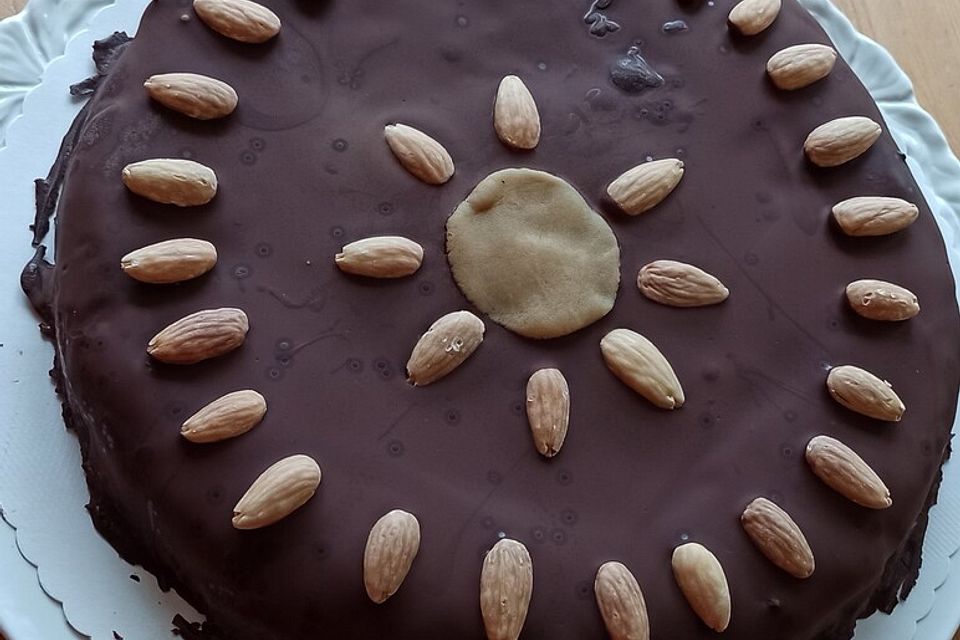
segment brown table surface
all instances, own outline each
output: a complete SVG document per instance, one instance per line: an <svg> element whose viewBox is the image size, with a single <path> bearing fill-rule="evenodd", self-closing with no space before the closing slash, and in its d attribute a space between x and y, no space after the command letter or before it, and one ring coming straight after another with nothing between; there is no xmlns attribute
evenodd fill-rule
<svg viewBox="0 0 960 640"><path fill-rule="evenodd" d="M833 0L851 19L858 29L887 47L914 82L919 101L937 120L944 131L955 153L960 152L960 66L960 3L955 0ZM0 18L13 14L25 4L27 0L0 0ZM960 640L960 631L953 639Z"/></svg>

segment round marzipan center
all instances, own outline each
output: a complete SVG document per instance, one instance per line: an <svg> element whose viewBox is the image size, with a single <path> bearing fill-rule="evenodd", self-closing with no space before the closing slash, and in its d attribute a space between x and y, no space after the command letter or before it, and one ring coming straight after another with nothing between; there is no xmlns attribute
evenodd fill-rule
<svg viewBox="0 0 960 640"><path fill-rule="evenodd" d="M495 321L523 336L542 339L563 336L589 325L606 315L614 305L620 279L620 253L616 237L606 221L590 207L578 191L565 181L545 172L527 169L504 169L485 177L451 215L446 224L447 256L455 281L469 301Z"/></svg>

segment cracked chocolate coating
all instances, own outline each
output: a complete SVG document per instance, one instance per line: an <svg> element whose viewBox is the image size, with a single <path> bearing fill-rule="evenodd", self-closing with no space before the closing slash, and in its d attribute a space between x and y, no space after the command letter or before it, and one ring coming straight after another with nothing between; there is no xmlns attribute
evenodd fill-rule
<svg viewBox="0 0 960 640"><path fill-rule="evenodd" d="M726 568L734 605L728 639L847 637L854 617L894 600L900 582L913 582L919 539L950 434L960 378L960 322L941 236L892 140L886 133L866 156L838 169L813 169L800 150L810 129L845 114L881 118L864 88L842 61L827 80L795 93L777 92L764 76L765 59L788 44L828 41L813 20L792 0L768 32L748 40L730 35L725 22L730 3L548 2L542 10L507 0L266 2L284 20L281 34L263 46L234 43L205 28L184 2L157 0L148 7L139 33L98 89L75 144L59 212L55 271L34 265L33 299L53 317L68 422L80 432L95 522L125 557L146 566L209 615L208 631L234 638L483 638L477 591L483 553L505 534L526 544L533 559L536 583L523 638L560 640L605 637L592 589L596 568L609 559L626 563L644 588L654 639L714 637L689 609L670 573L674 546L692 540L710 547ZM557 341L525 340L488 320L485 342L458 371L425 389L407 385L403 366L419 335L440 315L468 306L451 277L443 252L445 219L482 177L504 167L530 167L561 175L606 217L622 245L622 282L615 309L599 322ZM144 347L154 332L192 311L222 306L241 306L251 318L246 345L225 357L186 368L151 362ZM230 524L233 505L263 468L295 452L312 455L324 470L317 496L291 517L262 531L236 531ZM688 395L682 410L661 412L615 379L601 362L599 340L617 326L643 332L668 356ZM416 513L424 535L420 553L398 594L379 607L367 600L361 578L363 547L371 524L393 507ZM211 204L186 210L155 204L126 192L119 178L124 164L152 157L192 158L216 169L221 189ZM863 510L825 487L807 468L802 455L808 439L824 432L855 448L885 479L895 503L886 511ZM800 582L774 567L752 545L737 522L744 505L762 494L783 506L804 529L818 562L813 578ZM221 258L213 273L171 287L140 284L121 273L118 260L131 249L181 235L213 241ZM153 73L205 73L230 83L241 95L237 112L220 122L196 122L150 102L140 84ZM639 267L656 258L692 262L718 276L732 291L724 305L678 310L650 302L632 285ZM537 454L525 422L524 384L540 367L560 367L571 386L570 432L561 454L548 461ZM406 236L425 246L425 263L414 277L375 282L338 272L332 258L345 243L380 233ZM244 387L261 391L270 405L262 425L240 438L208 446L180 438L179 423L215 397ZM642 217L623 216L602 196L607 182L648 157L680 157L687 166L683 182L665 202ZM859 364L892 382L908 408L901 424L883 424L845 410L830 399L824 383L830 365ZM846 238L828 221L831 204L854 195L900 196L922 205L914 226L887 238ZM518 154L498 142L492 124L492 100L502 75L520 74L539 103L544 135L536 151ZM402 169L384 144L382 126L400 120L442 141L456 162L457 174L440 189L420 183ZM858 317L845 307L844 286L863 276L898 282L918 294L924 311L908 323L879 324ZM644 59L665 82L627 94L611 81L610 69L638 43ZM619 28L593 36L583 11L600 9ZM660 26L680 18L689 30L666 36Z"/></svg>

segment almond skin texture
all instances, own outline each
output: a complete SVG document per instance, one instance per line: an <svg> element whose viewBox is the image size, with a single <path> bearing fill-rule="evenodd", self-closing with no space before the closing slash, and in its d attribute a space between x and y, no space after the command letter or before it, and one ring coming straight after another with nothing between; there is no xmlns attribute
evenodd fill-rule
<svg viewBox="0 0 960 640"><path fill-rule="evenodd" d="M772 56L768 61L766 66L767 72L772 81L780 90L796 90L810 85L828 76L834 68L837 57L836 51L831 47L820 44L800 44L783 49Z"/></svg>
<svg viewBox="0 0 960 640"><path fill-rule="evenodd" d="M480 607L486 634L488 640L515 640L519 637L527 615L533 587L533 569L531 557L523 544L514 540L504 538L495 544L484 558L480 583Z"/></svg>
<svg viewBox="0 0 960 640"><path fill-rule="evenodd" d="M805 142L804 149L809 160L814 164L821 167L835 167L846 163L858 157L870 149L883 132L881 126L869 118L860 116L850 116L836 119L819 126L810 133Z"/></svg>
<svg viewBox="0 0 960 640"><path fill-rule="evenodd" d="M688 543L675 548L672 558L672 566L676 581L691 607L707 626L717 632L722 632L727 628L731 615L731 602L728 584L722 567L719 561L708 549L697 543Z"/></svg>
<svg viewBox="0 0 960 640"><path fill-rule="evenodd" d="M483 322L475 315L468 311L459 311L445 315L432 324L428 331L420 337L407 363L408 381L417 386L426 386L447 375L464 362L482 342L485 329Z"/></svg>
<svg viewBox="0 0 960 640"><path fill-rule="evenodd" d="M387 125L384 130L384 136L389 147L403 167L411 174L427 184L438 185L446 183L452 176L455 170L453 161L446 149L437 141L423 132L404 124Z"/></svg>
<svg viewBox="0 0 960 640"><path fill-rule="evenodd" d="M849 365L832 367L827 378L827 387L832 397L841 405L855 412L880 420L894 422L900 421L906 407L888 382L863 369Z"/></svg>
<svg viewBox="0 0 960 640"><path fill-rule="evenodd" d="M649 640L650 636L648 614L642 592L636 579L626 566L618 562L607 562L600 567L596 575L594 589L597 604L611 640Z"/></svg>
<svg viewBox="0 0 960 640"><path fill-rule="evenodd" d="M194 443L204 443L215 442L242 435L260 423L267 410L265 398L259 393L253 390L241 390L224 395L205 406L183 423L181 427L181 436Z"/></svg>
<svg viewBox="0 0 960 640"><path fill-rule="evenodd" d="M535 148L539 142L541 131L540 117L535 100L523 81L515 75L508 75L503 78L499 86L494 107L494 126L500 140L505 144L516 149L527 150Z"/></svg>
<svg viewBox="0 0 960 640"><path fill-rule="evenodd" d="M305 504L314 494L321 481L321 471L319 465L311 457L304 455L294 455L276 462L262 473L253 483L234 508L232 522L234 528L243 530L256 529L271 525L284 518Z"/></svg>
<svg viewBox="0 0 960 640"><path fill-rule="evenodd" d="M902 321L910 319L919 314L920 306L916 295L904 287L888 282L877 280L864 279L852 282L846 288L846 296L851 307L858 315L872 320L885 321Z"/></svg>
<svg viewBox="0 0 960 640"><path fill-rule="evenodd" d="M562 373L557 369L539 369L529 378L526 388L526 410L531 431L536 448L544 456L550 458L557 454L562 446L568 430L570 407L569 387Z"/></svg>
<svg viewBox="0 0 960 640"><path fill-rule="evenodd" d="M163 204L171 204L182 207L203 205L209 202L216 195L218 183L216 175L212 169L194 161L182 159L150 159L127 165L122 171L122 180L127 188L138 195Z"/></svg>
<svg viewBox="0 0 960 640"><path fill-rule="evenodd" d="M657 260L646 265L639 271L637 283L642 294L651 300L665 305L679 307L697 307L718 304L727 299L729 291L719 279L692 265L670 260Z"/></svg>
<svg viewBox="0 0 960 640"><path fill-rule="evenodd" d="M421 245L404 237L394 236L382 236L362 239L345 245L340 253L335 256L335 263L341 271L357 275L378 278L399 278L413 274L420 268L423 258L423 249Z"/></svg>
<svg viewBox="0 0 960 640"><path fill-rule="evenodd" d="M193 5L195 12L207 26L224 36L245 43L262 43L268 41L279 33L281 26L280 20L276 14L261 4L247 0L194 0Z"/></svg>
<svg viewBox="0 0 960 640"><path fill-rule="evenodd" d="M190 73L169 73L151 76L143 85L152 99L169 108L196 119L207 120L221 118L231 114L239 103L236 91L227 83L207 76Z"/></svg>
<svg viewBox="0 0 960 640"><path fill-rule="evenodd" d="M638 215L651 209L661 202L677 187L684 173L684 163L677 159L669 158L642 163L628 170L608 185L607 194L627 215Z"/></svg>
<svg viewBox="0 0 960 640"><path fill-rule="evenodd" d="M768 499L759 496L746 507L741 517L741 523L745 531L756 546L773 564L797 578L802 579L808 578L814 573L815 567L814 555L800 528L787 512Z"/></svg>
<svg viewBox="0 0 960 640"><path fill-rule="evenodd" d="M141 282L155 284L167 284L185 281L201 276L213 268L217 261L217 251L213 244L207 241L189 238L179 238L165 241L146 246L126 254L121 260L121 269L130 277Z"/></svg>
<svg viewBox="0 0 960 640"><path fill-rule="evenodd" d="M397 592L407 575L418 552L421 540L420 524L414 515L402 510L393 510L381 517L372 527L366 544L363 561L363 576L366 592L373 602L381 604Z"/></svg>
<svg viewBox="0 0 960 640"><path fill-rule="evenodd" d="M228 353L242 345L249 327L248 318L242 310L233 308L220 308L195 312L173 323L154 336L148 343L147 353L157 360L169 364L192 364Z"/></svg>
<svg viewBox="0 0 960 640"><path fill-rule="evenodd" d="M864 460L845 444L831 437L823 435L813 438L808 444L806 450L806 459L813 472L827 485L856 504L873 509L886 509L892 505L892 500L888 489L878 475Z"/></svg>
<svg viewBox="0 0 960 640"><path fill-rule="evenodd" d="M756 35L767 29L776 20L781 8L781 0L743 0L732 9L727 20L743 35L748 36Z"/></svg>
<svg viewBox="0 0 960 640"><path fill-rule="evenodd" d="M684 394L679 382L670 364L656 346L642 335L627 329L614 329L601 340L601 352L608 367L621 381L658 407L665 409L679 408L685 402Z"/></svg>
<svg viewBox="0 0 960 640"><path fill-rule="evenodd" d="M894 233L911 225L918 218L919 210L916 205L898 198L869 196L862 196L848 199L838 203L832 209L833 216L844 233L850 236L880 236Z"/></svg>

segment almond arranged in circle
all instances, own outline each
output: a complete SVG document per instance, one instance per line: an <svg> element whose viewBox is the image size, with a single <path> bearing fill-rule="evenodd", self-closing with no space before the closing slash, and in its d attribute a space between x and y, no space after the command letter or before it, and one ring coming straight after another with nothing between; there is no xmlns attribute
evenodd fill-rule
<svg viewBox="0 0 960 640"><path fill-rule="evenodd" d="M843 232L850 236L879 236L894 233L911 225L918 218L919 210L916 205L899 198L868 196L860 196L841 201L832 208L833 215Z"/></svg>
<svg viewBox="0 0 960 640"><path fill-rule="evenodd" d="M751 36L756 35L767 29L776 19L781 9L781 0L741 0L729 13L728 20L742 35Z"/></svg>
<svg viewBox="0 0 960 640"><path fill-rule="evenodd" d="M382 516L373 526L368 536L363 559L363 576L365 588L369 598L380 605L397 592L409 572L420 547L421 535L419 522L415 516L403 510L395 509Z"/></svg>
<svg viewBox="0 0 960 640"><path fill-rule="evenodd" d="M468 311L459 311L444 315L432 324L417 342L407 363L408 381L416 386L426 386L444 377L462 364L475 351L482 341L485 330L484 323L475 315Z"/></svg>
<svg viewBox="0 0 960 640"><path fill-rule="evenodd" d="M387 144L397 159L408 172L427 184L436 185L444 184L453 176L455 169L453 161L446 149L436 140L419 130L407 125L399 123L385 127L384 134Z"/></svg>
<svg viewBox="0 0 960 640"><path fill-rule="evenodd" d="M628 215L638 215L651 209L660 203L676 188L684 174L684 162L674 158L649 161L641 164L625 172L607 186L607 195Z"/></svg>
<svg viewBox="0 0 960 640"><path fill-rule="evenodd" d="M665 357L650 340L636 332L623 328L610 331L601 341L601 351L608 368L625 384L644 397L656 406L665 409L673 409L681 407L685 400L684 393L672 367Z"/></svg>
<svg viewBox="0 0 960 640"><path fill-rule="evenodd" d="M217 176L211 168L192 160L159 158L145 160L127 165L122 171L122 181L131 192L159 203L183 207L203 205L211 201L217 192L218 185Z"/></svg>
<svg viewBox="0 0 960 640"><path fill-rule="evenodd" d="M182 318L171 324L154 336L149 342L147 348L148 354L159 361L170 364L192 364L228 353L242 345L249 329L248 317L242 310L233 308L219 308L198 311Z"/></svg>
<svg viewBox="0 0 960 640"><path fill-rule="evenodd" d="M640 587L636 579L626 566L619 562L606 562L598 569L594 584L595 598L611 640L649 640L650 634L647 607Z"/></svg>
<svg viewBox="0 0 960 640"><path fill-rule="evenodd" d="M853 310L859 315L872 320L897 322L910 319L918 315L920 311L920 306L916 295L907 289L898 285L880 280L865 279L852 282L847 286L845 291L848 302Z"/></svg>
<svg viewBox="0 0 960 640"><path fill-rule="evenodd" d="M533 590L533 566L529 552L523 544L515 540L505 538L497 542L484 558L480 582L480 606L487 640L518 640L526 619Z"/></svg>
<svg viewBox="0 0 960 640"><path fill-rule="evenodd" d="M526 388L526 408L529 424L535 445L540 454L549 458L557 454L562 446L566 437L569 423L570 405L569 387L565 378L558 369L550 368L537 370L528 380Z"/></svg>
<svg viewBox="0 0 960 640"><path fill-rule="evenodd" d="M720 280L699 268L686 263L670 260L657 260L646 265L640 269L637 282L641 293L648 298L665 305L679 307L697 307L718 304L727 299L729 291Z"/></svg>
<svg viewBox="0 0 960 640"><path fill-rule="evenodd" d="M829 436L822 435L811 439L807 446L805 456L812 471L828 486L856 504L873 509L885 509L893 505L889 490L879 476L858 454L845 444Z"/></svg>
<svg viewBox="0 0 960 640"><path fill-rule="evenodd" d="M676 548L673 553L672 564L674 575L677 583L693 610L707 626L717 632L723 632L729 624L731 616L731 599L728 585L722 565L713 553L699 543L687 543Z"/></svg>
<svg viewBox="0 0 960 640"><path fill-rule="evenodd" d="M286 517L302 506L314 495L321 480L321 470L316 461L307 455L293 455L276 462L268 468L256 479L234 507L232 523L235 528L243 530L256 529L271 525Z"/></svg>
<svg viewBox="0 0 960 640"><path fill-rule="evenodd" d="M188 238L180 238L160 242L146 246L126 254L121 260L121 267L124 273L138 281L155 284L167 284L185 281L201 276L214 267L218 258L216 249L212 243L203 240Z"/></svg>
<svg viewBox="0 0 960 640"><path fill-rule="evenodd" d="M535 100L524 82L516 75L508 75L503 78L499 86L494 107L494 125L498 136L503 143L511 147L526 150L535 148L539 142L541 130L540 117Z"/></svg>
<svg viewBox="0 0 960 640"><path fill-rule="evenodd" d="M870 149L879 138L882 132L880 125L869 118L860 116L853 116L834 119L820 126L810 133L804 144L805 153L812 163L821 167L835 167L846 163L860 156Z"/></svg>
<svg viewBox="0 0 960 640"><path fill-rule="evenodd" d="M281 26L280 20L276 14L263 5L251 0L194 0L193 5L195 12L207 26L224 36L245 43L262 43L268 41L279 33Z"/></svg>
<svg viewBox="0 0 960 640"><path fill-rule="evenodd" d="M894 391L890 383L863 369L852 365L843 365L831 368L827 378L827 387L831 396L841 405L851 410L876 419L893 422L899 421L906 410L904 404Z"/></svg>
<svg viewBox="0 0 960 640"><path fill-rule="evenodd" d="M169 73L151 76L143 85L152 99L171 109L200 120L209 120L225 117L234 111L238 103L237 93L229 84L211 77L192 73Z"/></svg>
<svg viewBox="0 0 960 640"><path fill-rule="evenodd" d="M241 390L224 395L203 407L184 422L181 427L181 436L194 443L203 443L216 442L244 434L260 423L267 410L266 400L261 394L253 390Z"/></svg>
<svg viewBox="0 0 960 640"><path fill-rule="evenodd" d="M815 567L813 552L800 528L787 512L773 502L760 496L754 500L746 507L741 516L741 524L752 541L769 560L778 567L797 578L805 579L813 574Z"/></svg>
<svg viewBox="0 0 960 640"><path fill-rule="evenodd" d="M394 236L380 236L362 239L345 245L335 257L336 266L343 272L375 278L399 278L413 274L420 268L423 258L423 248L417 243L404 237Z"/></svg>
<svg viewBox="0 0 960 640"><path fill-rule="evenodd" d="M785 48L772 56L768 61L766 67L768 75L776 86L783 90L797 90L810 85L828 76L834 68L838 53L830 46L819 44L801 44Z"/></svg>

